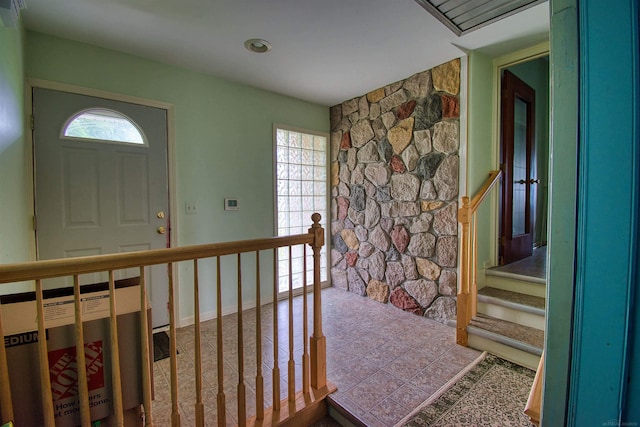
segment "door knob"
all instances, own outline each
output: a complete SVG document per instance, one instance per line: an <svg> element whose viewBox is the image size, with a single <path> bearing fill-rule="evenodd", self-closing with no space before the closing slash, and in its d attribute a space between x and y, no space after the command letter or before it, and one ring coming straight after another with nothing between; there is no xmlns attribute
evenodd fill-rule
<svg viewBox="0 0 640 427"><path fill-rule="evenodd" d="M538 179L529 179L528 181L523 179L519 179L521 180L515 181L515 183L522 184L527 184L525 183L534 184L539 184L540 182L540 180Z"/></svg>
<svg viewBox="0 0 640 427"><path fill-rule="evenodd" d="M166 232L166 228L163 226L159 226L156 231L157 231L158 234L165 234Z"/></svg>

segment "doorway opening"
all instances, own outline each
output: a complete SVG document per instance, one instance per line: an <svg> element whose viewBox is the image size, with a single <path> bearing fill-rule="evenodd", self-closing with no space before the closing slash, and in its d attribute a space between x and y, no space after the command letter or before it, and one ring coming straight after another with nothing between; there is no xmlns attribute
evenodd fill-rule
<svg viewBox="0 0 640 427"><path fill-rule="evenodd" d="M544 55L506 66L498 70L500 74L500 164L503 174L503 179L501 184L499 214L499 265L495 270L543 279L546 274L546 250L548 191L549 131L549 65L548 54Z"/></svg>

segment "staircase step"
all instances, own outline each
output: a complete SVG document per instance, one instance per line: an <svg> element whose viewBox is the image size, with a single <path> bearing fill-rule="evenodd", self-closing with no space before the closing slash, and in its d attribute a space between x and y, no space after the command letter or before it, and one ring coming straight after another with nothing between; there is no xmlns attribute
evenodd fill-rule
<svg viewBox="0 0 640 427"><path fill-rule="evenodd" d="M534 328L480 314L472 318L469 327L480 334L488 335L495 337L497 341L538 355L542 354L542 349L544 345L544 331Z"/></svg>
<svg viewBox="0 0 640 427"><path fill-rule="evenodd" d="M330 395L327 398L328 412L328 416L339 423L343 427L366 427L366 424L359 419L355 415L351 413L339 403Z"/></svg>
<svg viewBox="0 0 640 427"><path fill-rule="evenodd" d="M545 327L545 299L520 293L490 287L486 287L478 290L478 312L488 316L543 330Z"/></svg>
<svg viewBox="0 0 640 427"><path fill-rule="evenodd" d="M510 272L503 271L492 268L486 270L486 275L491 276L510 278L517 280L529 282L542 284L546 284L546 280L545 278L530 276L522 274Z"/></svg>
<svg viewBox="0 0 640 427"><path fill-rule="evenodd" d="M546 281L543 279L509 273L498 272L490 270L485 270L485 277L486 287L488 287L505 290L538 297L545 298L546 294Z"/></svg>
<svg viewBox="0 0 640 427"><path fill-rule="evenodd" d="M485 350L528 367L535 369L541 355L544 344L544 332L538 329L521 325L511 322L480 314L472 319L467 329L469 336L469 345L480 350Z"/></svg>
<svg viewBox="0 0 640 427"><path fill-rule="evenodd" d="M545 315L545 298L530 295L517 292L500 289L486 286L478 291L478 298L484 301L499 305L516 309L534 314Z"/></svg>
<svg viewBox="0 0 640 427"><path fill-rule="evenodd" d="M492 337L487 338L483 335L476 335L469 329L468 342L468 346L475 349L488 352L515 363L533 370L536 370L540 360L541 356L495 341Z"/></svg>
<svg viewBox="0 0 640 427"><path fill-rule="evenodd" d="M342 424L330 416L328 415L323 418L323 419L319 420L312 424L311 425L310 427L343 427Z"/></svg>

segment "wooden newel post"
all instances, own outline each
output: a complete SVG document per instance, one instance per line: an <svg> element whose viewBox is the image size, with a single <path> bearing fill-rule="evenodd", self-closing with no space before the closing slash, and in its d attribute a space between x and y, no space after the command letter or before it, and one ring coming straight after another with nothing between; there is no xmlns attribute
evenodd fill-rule
<svg viewBox="0 0 640 427"><path fill-rule="evenodd" d="M469 298L470 292L470 259L471 253L470 230L470 224L471 210L469 197L462 197L462 206L458 212L458 220L462 225L461 247L460 288L457 295L457 322L456 339L458 345L468 346L467 326L470 321L470 302Z"/></svg>
<svg viewBox="0 0 640 427"><path fill-rule="evenodd" d="M311 387L315 389L325 388L327 384L326 377L326 339L323 334L322 327L321 292L321 277L320 273L321 269L321 249L324 245L324 230L320 224L321 216L319 213L313 213L312 218L313 223L308 232L313 235L314 239L312 245L314 264L314 315L313 334L310 338L310 349Z"/></svg>

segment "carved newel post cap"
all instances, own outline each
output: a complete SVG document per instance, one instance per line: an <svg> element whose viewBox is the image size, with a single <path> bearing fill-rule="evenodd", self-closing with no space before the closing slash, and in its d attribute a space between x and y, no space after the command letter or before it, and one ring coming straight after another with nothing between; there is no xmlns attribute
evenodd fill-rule
<svg viewBox="0 0 640 427"><path fill-rule="evenodd" d="M311 217L311 218L313 222L312 228L313 227L315 228L321 225L319 223L321 219L321 214L317 213L313 213Z"/></svg>

